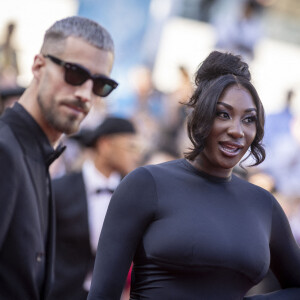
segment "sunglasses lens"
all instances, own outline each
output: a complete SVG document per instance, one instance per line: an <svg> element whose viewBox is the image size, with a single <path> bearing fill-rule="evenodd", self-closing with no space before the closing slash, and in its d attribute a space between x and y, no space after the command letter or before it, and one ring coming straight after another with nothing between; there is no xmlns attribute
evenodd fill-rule
<svg viewBox="0 0 300 300"><path fill-rule="evenodd" d="M64 68L65 66L65 81L69 84L76 86L83 84L83 83L89 79L93 79L93 92L97 95L103 97L109 95L112 90L115 89L118 84L111 80L96 76L91 76L87 71L80 67L72 64L70 63L65 63Z"/></svg>
<svg viewBox="0 0 300 300"><path fill-rule="evenodd" d="M94 81L94 83L93 92L97 95L103 97L108 96L114 88L112 85L106 82L102 79L98 79Z"/></svg>
<svg viewBox="0 0 300 300"><path fill-rule="evenodd" d="M84 83L89 77L89 74L84 70L74 65L66 65L65 68L65 78L66 82L72 85L80 85Z"/></svg>

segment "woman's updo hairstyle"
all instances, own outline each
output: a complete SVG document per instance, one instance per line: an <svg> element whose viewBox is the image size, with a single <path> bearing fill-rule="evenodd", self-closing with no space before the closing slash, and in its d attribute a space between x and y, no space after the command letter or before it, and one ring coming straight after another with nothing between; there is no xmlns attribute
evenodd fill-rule
<svg viewBox="0 0 300 300"><path fill-rule="evenodd" d="M265 151L262 145L262 141L264 133L264 123L265 119L263 106L256 90L251 82L251 75L249 69L248 64L242 61L240 56L234 55L230 53L224 53L217 51L213 51L209 55L200 65L195 75L195 90L193 94L186 105L191 109L188 118L188 122L187 126L189 139L191 140L193 146L189 151L185 153L185 158L193 161L204 149L206 139L209 135L215 118L217 103L227 88L233 85L237 85L248 90L252 97L257 109L257 117L256 126L257 130L255 138L250 148L250 152L249 156L252 155L255 160L253 166L260 164L265 158Z"/></svg>

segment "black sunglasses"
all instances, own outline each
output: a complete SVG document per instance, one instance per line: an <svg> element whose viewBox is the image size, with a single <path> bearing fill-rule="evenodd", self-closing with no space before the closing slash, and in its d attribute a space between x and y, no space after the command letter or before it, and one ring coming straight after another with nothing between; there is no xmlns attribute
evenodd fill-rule
<svg viewBox="0 0 300 300"><path fill-rule="evenodd" d="M90 78L93 82L93 93L99 96L104 97L108 96L118 85L118 83L111 79L103 75L91 75L90 71L83 67L77 64L66 62L58 58L51 55L44 55L44 57L49 59L56 64L64 67L65 71L65 78L66 83L74 86L78 86L82 84Z"/></svg>

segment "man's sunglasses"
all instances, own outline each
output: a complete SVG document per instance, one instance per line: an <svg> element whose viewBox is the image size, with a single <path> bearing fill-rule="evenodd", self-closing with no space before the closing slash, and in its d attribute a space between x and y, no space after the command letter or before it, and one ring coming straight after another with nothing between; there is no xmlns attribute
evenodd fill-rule
<svg viewBox="0 0 300 300"><path fill-rule="evenodd" d="M74 86L78 86L90 79L93 81L93 93L99 96L104 97L108 96L118 85L118 83L111 79L103 75L91 75L90 71L83 67L73 63L66 62L58 58L51 55L44 55L44 57L49 59L56 64L64 67L65 71L65 76L64 78L67 83Z"/></svg>

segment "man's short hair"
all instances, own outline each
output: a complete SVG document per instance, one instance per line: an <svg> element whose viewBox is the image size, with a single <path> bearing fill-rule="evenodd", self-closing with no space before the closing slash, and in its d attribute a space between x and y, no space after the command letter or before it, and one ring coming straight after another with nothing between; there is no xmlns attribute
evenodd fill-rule
<svg viewBox="0 0 300 300"><path fill-rule="evenodd" d="M56 52L63 51L64 43L67 38L71 36L82 39L88 43L102 50L107 51L114 53L114 44L111 36L106 29L96 22L87 18L76 16L71 16L55 22L46 32L44 38L43 44L41 49L41 53L45 54L51 49Z"/></svg>

